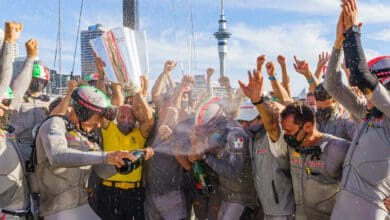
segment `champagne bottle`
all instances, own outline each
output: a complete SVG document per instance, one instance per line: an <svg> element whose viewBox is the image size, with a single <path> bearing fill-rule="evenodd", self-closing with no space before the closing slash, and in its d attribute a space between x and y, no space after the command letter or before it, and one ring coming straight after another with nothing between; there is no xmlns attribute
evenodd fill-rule
<svg viewBox="0 0 390 220"><path fill-rule="evenodd" d="M193 170L196 182L196 188L202 191L202 193L207 194L211 193L213 190L212 186L209 179L203 169L200 163L201 162L195 161L193 165Z"/></svg>
<svg viewBox="0 0 390 220"><path fill-rule="evenodd" d="M125 165L119 168L116 167L118 173L123 174L128 174L132 172L134 170L140 166L145 157L144 151L138 150L140 151L136 151L132 152L132 155L136 157L136 160L133 162L126 158L123 159L125 163Z"/></svg>

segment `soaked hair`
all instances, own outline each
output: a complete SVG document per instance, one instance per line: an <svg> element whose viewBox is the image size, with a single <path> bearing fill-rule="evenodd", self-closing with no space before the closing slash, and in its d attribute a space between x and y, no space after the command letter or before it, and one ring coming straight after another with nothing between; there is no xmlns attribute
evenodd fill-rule
<svg viewBox="0 0 390 220"><path fill-rule="evenodd" d="M286 106L286 108L282 111L281 116L282 120L291 115L295 116L294 117L294 122L295 124L299 124L301 126L305 124L307 122L315 123L315 117L314 113L311 108L307 105L303 103L299 102L295 102Z"/></svg>

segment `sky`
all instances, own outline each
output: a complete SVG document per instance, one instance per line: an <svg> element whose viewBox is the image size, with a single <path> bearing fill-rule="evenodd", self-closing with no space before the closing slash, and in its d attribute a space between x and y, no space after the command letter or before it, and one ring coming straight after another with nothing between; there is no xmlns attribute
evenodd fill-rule
<svg viewBox="0 0 390 220"><path fill-rule="evenodd" d="M237 80L247 80L247 70L254 69L257 55L266 54L267 60L276 62L276 57L280 54L287 56L288 70L290 75L293 95L297 95L306 84L305 79L293 70L293 55L309 61L311 69L315 71L318 55L322 51L331 51L335 36L336 23L340 10L340 0L225 0L225 15L228 22L228 31L232 33L228 43L228 54L226 60L226 74L230 78L233 87L238 87ZM218 22L220 11L220 0L139 0L139 17L140 29L146 30L147 36L150 71L149 77L152 84L162 70L165 60L172 59L178 62L177 67L173 73L175 80L179 81L183 73L204 74L208 66L216 69L214 80L218 79L219 67L217 43L213 35L218 29ZM44 60L48 67L53 68L58 26L58 0L0 0L0 22L11 21L17 21L24 24L24 29L19 43L21 56L25 55L24 42L31 38L39 39L40 45L40 59ZM360 10L359 21L363 22L363 44L368 59L381 55L388 55L390 50L390 0L362 0L358 2ZM61 0L62 17L62 74L70 74L72 68L81 0ZM81 21L81 30L85 30L90 25L99 23L109 27L117 27L122 25L122 0L84 0L84 6ZM80 40L77 46L75 68L75 74L79 75L81 70L80 59ZM191 50L189 41L194 38L194 46ZM192 67L190 72L188 64L191 56ZM266 80L266 89L270 88L269 80Z"/></svg>

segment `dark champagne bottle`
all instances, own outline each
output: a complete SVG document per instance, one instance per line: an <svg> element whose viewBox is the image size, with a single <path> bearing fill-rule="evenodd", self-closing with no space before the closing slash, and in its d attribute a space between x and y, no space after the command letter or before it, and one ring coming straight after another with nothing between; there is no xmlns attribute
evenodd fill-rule
<svg viewBox="0 0 390 220"><path fill-rule="evenodd" d="M132 172L134 170L140 166L145 157L144 151L139 151L141 150L132 152L132 155L136 157L136 160L133 162L128 159L127 158L123 159L125 163L125 165L119 168L116 167L118 173L123 174L128 174Z"/></svg>
<svg viewBox="0 0 390 220"><path fill-rule="evenodd" d="M193 170L196 182L196 188L200 190L202 193L207 194L211 193L213 192L213 188L211 184L209 179L203 169L200 163L201 162L195 161L193 165Z"/></svg>

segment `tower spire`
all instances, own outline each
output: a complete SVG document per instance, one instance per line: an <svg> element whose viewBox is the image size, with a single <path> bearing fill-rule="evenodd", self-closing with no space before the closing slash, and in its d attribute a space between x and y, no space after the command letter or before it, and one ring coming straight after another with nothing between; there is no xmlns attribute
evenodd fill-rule
<svg viewBox="0 0 390 220"><path fill-rule="evenodd" d="M227 31L227 22L225 18L224 11L224 0L221 0L221 12L219 21L219 30L213 34L217 40L218 44L219 59L220 65L220 77L221 77L225 75L225 59L227 52L227 42L231 35L231 33Z"/></svg>

